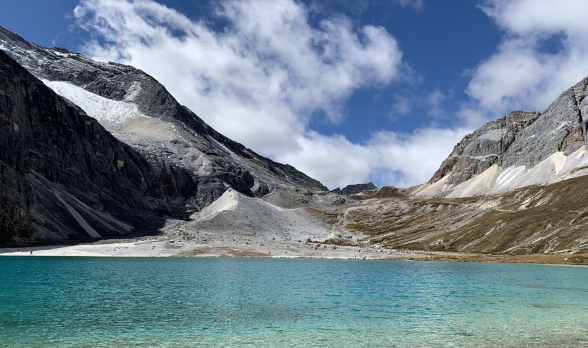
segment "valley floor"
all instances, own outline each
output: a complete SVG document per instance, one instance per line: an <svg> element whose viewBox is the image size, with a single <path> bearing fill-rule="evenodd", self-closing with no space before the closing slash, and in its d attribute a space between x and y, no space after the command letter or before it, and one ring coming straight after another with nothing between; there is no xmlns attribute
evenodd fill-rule
<svg viewBox="0 0 588 348"><path fill-rule="evenodd" d="M14 248L0 248L0 256L80 256L103 257L256 257L279 258L303 258L393 260L465 262L517 263L556 264L588 264L588 254L549 254L516 255L500 254L496 255L469 253L398 250L374 247L340 246L299 241L258 239L254 237L226 235L202 232L201 239L197 241L191 240L171 239L165 236L148 237L120 240L109 240L73 245L49 246Z"/></svg>

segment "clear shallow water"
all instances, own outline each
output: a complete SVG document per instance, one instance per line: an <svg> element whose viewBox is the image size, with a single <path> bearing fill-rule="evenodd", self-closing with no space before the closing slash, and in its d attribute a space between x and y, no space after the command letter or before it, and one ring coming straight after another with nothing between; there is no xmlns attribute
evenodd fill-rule
<svg viewBox="0 0 588 348"><path fill-rule="evenodd" d="M0 347L343 347L588 347L588 268L501 264L287 259L87 258L0 257Z"/></svg>

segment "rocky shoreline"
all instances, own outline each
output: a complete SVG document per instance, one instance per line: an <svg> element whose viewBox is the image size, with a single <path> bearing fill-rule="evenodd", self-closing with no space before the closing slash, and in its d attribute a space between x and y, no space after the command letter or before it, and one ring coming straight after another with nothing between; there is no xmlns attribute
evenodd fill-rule
<svg viewBox="0 0 588 348"><path fill-rule="evenodd" d="M390 249L370 246L341 246L330 244L286 240L264 239L246 236L202 232L199 240L184 240L160 236L107 240L72 245L34 246L18 248L0 248L0 256L45 256L100 257L247 257L270 258L306 258L329 259L375 260L418 261L510 263L550 264L559 265L588 265L588 254L576 254L558 253L521 255L468 253Z"/></svg>

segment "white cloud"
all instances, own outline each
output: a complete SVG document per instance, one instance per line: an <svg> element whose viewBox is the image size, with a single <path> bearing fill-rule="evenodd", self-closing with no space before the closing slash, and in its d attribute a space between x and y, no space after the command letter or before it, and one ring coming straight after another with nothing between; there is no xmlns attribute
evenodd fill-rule
<svg viewBox="0 0 588 348"><path fill-rule="evenodd" d="M437 121L441 118L448 116L443 104L447 99L451 99L453 93L451 89L445 94L438 89L428 90L421 89L417 91L404 91L403 94L396 94L389 114L390 120L397 121L403 116L411 114L411 113L420 112L429 116L434 120Z"/></svg>
<svg viewBox="0 0 588 348"><path fill-rule="evenodd" d="M440 90L436 89L427 95L427 100L428 108L427 113L431 116L436 117L440 117L444 115L442 107L442 102L447 98Z"/></svg>
<svg viewBox="0 0 588 348"><path fill-rule="evenodd" d="M308 168L306 173L313 177L322 178L333 187L373 180L381 180L389 182L399 187L406 187L426 182L439 167L441 161L446 158L453 148L471 129L460 128L455 130L449 129L427 128L416 130L409 134L401 134L383 131L374 134L370 140L364 144L356 144L349 142L344 136L336 136L328 137L311 131L304 137L299 140L300 147L283 158L289 163L298 163L301 167Z"/></svg>
<svg viewBox="0 0 588 348"><path fill-rule="evenodd" d="M461 128L453 129L425 128L416 130L409 134L398 134L391 132L380 132L376 134L370 143L378 152L381 157L381 171L390 173L396 171L402 173L402 177L397 179L400 186L410 186L416 183L423 183L429 180L434 172L438 169L441 161L447 158L453 147L467 134L473 129Z"/></svg>
<svg viewBox="0 0 588 348"><path fill-rule="evenodd" d="M481 2L480 7L499 27L504 35L495 53L476 68L466 91L475 102L479 112L484 112L493 118L514 109L522 109L542 111L564 91L588 75L588 28L585 17L588 12L588 2L581 0L562 0L558 1L544 0L510 0L504 1L490 0Z"/></svg>
<svg viewBox="0 0 588 348"><path fill-rule="evenodd" d="M382 27L368 25L355 29L348 18L338 15L323 19L315 28L308 23L308 10L303 4L290 0L224 0L218 3L215 15L228 24L221 32L213 31L205 21L195 21L174 10L150 0L82 0L73 13L78 25L92 33L97 40L86 43L82 51L97 59L130 64L146 71L160 81L181 103L186 105L222 133L275 160L291 164L332 188L365 181L374 177L383 177L392 172L400 173L389 185L414 185L427 180L463 134L463 130L419 130L412 134L377 133L365 144L354 144L342 136L325 136L308 129L311 116L322 110L330 122L342 122L341 108L347 98L357 89L374 85L383 85L412 76L395 39ZM422 1L401 1L404 6L422 7ZM436 132L441 132L447 139L440 142Z"/></svg>
<svg viewBox="0 0 588 348"><path fill-rule="evenodd" d="M416 9L421 9L424 5L424 0L396 0L396 4L397 3L402 6L407 7L412 7Z"/></svg>

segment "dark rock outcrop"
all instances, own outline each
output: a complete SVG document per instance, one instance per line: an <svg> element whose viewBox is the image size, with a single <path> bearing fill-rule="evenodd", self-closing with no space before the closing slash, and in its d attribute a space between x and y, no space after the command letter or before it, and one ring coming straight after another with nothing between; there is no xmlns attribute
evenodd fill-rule
<svg viewBox="0 0 588 348"><path fill-rule="evenodd" d="M348 195L357 194L364 191L377 189L377 187L371 182L364 184L358 184L348 185L342 189L338 188L335 189L330 192L332 192L341 195Z"/></svg>
<svg viewBox="0 0 588 348"><path fill-rule="evenodd" d="M174 197L193 194L198 186L185 171L168 163L154 166L141 155L115 138L94 119L88 116L79 108L56 94L6 54L0 50L0 243L36 243L118 236L129 233L156 229L162 222L164 216L184 217L183 210L173 205Z"/></svg>

